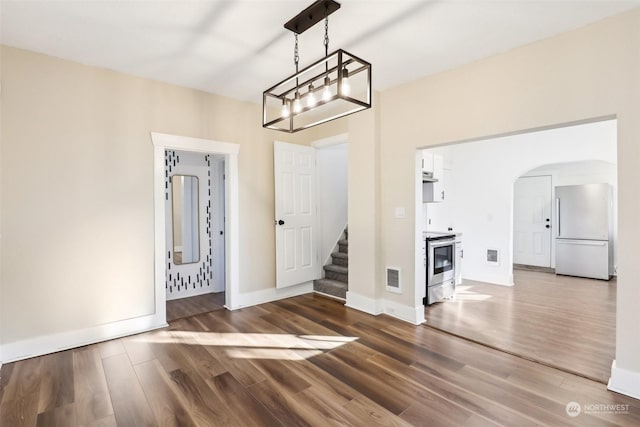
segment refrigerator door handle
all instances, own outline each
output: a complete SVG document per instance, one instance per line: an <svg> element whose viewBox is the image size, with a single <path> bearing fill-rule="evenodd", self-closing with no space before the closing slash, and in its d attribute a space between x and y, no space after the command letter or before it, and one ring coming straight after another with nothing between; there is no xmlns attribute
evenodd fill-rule
<svg viewBox="0 0 640 427"><path fill-rule="evenodd" d="M560 237L561 233L561 229L560 212L560 198L556 198L556 219L557 225L556 230L557 228L557 232L556 236L559 237Z"/></svg>
<svg viewBox="0 0 640 427"><path fill-rule="evenodd" d="M576 245L587 246L605 246L607 243L607 241L601 241L579 240L568 240L560 239L555 242L558 244Z"/></svg>

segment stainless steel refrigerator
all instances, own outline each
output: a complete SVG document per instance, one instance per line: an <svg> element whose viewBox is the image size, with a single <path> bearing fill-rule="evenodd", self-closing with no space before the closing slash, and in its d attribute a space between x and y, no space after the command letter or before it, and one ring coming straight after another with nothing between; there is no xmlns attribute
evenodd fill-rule
<svg viewBox="0 0 640 427"><path fill-rule="evenodd" d="M613 243L612 239L613 221L612 187L608 184L589 184L587 185L561 186L555 187L556 207L556 274L602 279L608 280L613 274Z"/></svg>

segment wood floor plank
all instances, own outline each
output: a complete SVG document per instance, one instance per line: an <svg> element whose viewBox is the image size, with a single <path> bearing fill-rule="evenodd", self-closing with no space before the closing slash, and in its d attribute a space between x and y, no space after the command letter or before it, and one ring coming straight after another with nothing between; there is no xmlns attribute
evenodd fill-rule
<svg viewBox="0 0 640 427"><path fill-rule="evenodd" d="M60 406L58 406L45 412L38 414L36 427L72 427L77 426L76 411L74 402Z"/></svg>
<svg viewBox="0 0 640 427"><path fill-rule="evenodd" d="M73 352L74 386L77 421L80 426L88 425L94 422L113 414L113 410L104 372L101 356L99 350L96 346L91 346L84 349Z"/></svg>
<svg viewBox="0 0 640 427"><path fill-rule="evenodd" d="M12 398L4 397L1 405L0 406L0 426L25 427L32 427L36 426L38 411L38 406L39 396L36 394L28 394L21 396Z"/></svg>
<svg viewBox="0 0 640 427"><path fill-rule="evenodd" d="M276 414L267 409L267 407L260 402L238 381L229 373L225 373L207 380L211 387L230 410L236 422L243 426L264 426L262 425L275 426L284 425L276 418Z"/></svg>
<svg viewBox="0 0 640 427"><path fill-rule="evenodd" d="M174 389L171 385L171 381L165 371L156 359L150 361L141 363L134 366L134 369L141 384L159 427L176 427L180 426L191 427L195 427L196 425L189 412L183 404Z"/></svg>
<svg viewBox="0 0 640 427"><path fill-rule="evenodd" d="M40 413L50 411L60 406L74 402L74 383L73 360L73 352L59 352L51 354L42 357L42 382L40 388L40 392L38 412Z"/></svg>
<svg viewBox="0 0 640 427"><path fill-rule="evenodd" d="M105 358L120 354L122 354L126 352L123 344L121 339L115 339L113 340L105 341L97 344L99 350L102 358Z"/></svg>
<svg viewBox="0 0 640 427"><path fill-rule="evenodd" d="M423 400L419 403L414 403L401 414L400 418L406 421L413 426L424 425L434 426L435 427L440 426L444 427L449 426L460 426L465 424L474 414L468 410L445 399L433 399L431 400ZM487 420L488 424L496 426L500 425Z"/></svg>
<svg viewBox="0 0 640 427"><path fill-rule="evenodd" d="M0 369L0 402L2 401L3 395L8 383L9 383L14 368L16 364L14 363L4 364Z"/></svg>
<svg viewBox="0 0 640 427"><path fill-rule="evenodd" d="M79 423L79 427L116 427L118 426L114 415L111 415L106 417L99 420L96 420L83 425Z"/></svg>
<svg viewBox="0 0 640 427"><path fill-rule="evenodd" d="M311 362L343 382L348 384L353 388L389 411L397 415L409 407L412 402L410 397L402 394L391 393L393 392L383 381L378 378L367 375L351 367L331 354L332 353L328 353L312 358Z"/></svg>
<svg viewBox="0 0 640 427"><path fill-rule="evenodd" d="M157 426L154 416L133 368L127 355L123 353L102 360L103 365L112 402L115 418L119 426L138 426L142 427L153 426Z"/></svg>
<svg viewBox="0 0 640 427"><path fill-rule="evenodd" d="M242 425L225 403L206 382L205 378L210 378L207 376L203 377L198 373L194 371L188 371L176 370L169 373L171 379L179 393L179 397L181 398L196 424L200 426L214 426L218 425L233 426L242 426Z"/></svg>
<svg viewBox="0 0 640 427"><path fill-rule="evenodd" d="M356 420L362 420L364 425L369 426L373 425L399 427L408 427L410 424L386 409L365 398L356 397L348 404L344 407L347 411L353 414ZM354 425L360 425L357 421ZM427 422L422 425L429 425Z"/></svg>
<svg viewBox="0 0 640 427"><path fill-rule="evenodd" d="M0 425L4 425L20 427L32 427L36 425L37 419L40 388L42 381L42 358L34 358L19 362L16 362L10 379L6 386L0 407Z"/></svg>
<svg viewBox="0 0 640 427"><path fill-rule="evenodd" d="M129 358L132 365L135 365L153 360L155 357L152 346L146 341L153 340L154 335L158 335L158 331L153 331L146 334L136 335L122 339L122 343Z"/></svg>
<svg viewBox="0 0 640 427"><path fill-rule="evenodd" d="M247 388L254 398L268 409L281 424L287 426L313 426L305 417L306 413L299 408L297 400L279 391L277 385L268 380L263 381L252 385Z"/></svg>

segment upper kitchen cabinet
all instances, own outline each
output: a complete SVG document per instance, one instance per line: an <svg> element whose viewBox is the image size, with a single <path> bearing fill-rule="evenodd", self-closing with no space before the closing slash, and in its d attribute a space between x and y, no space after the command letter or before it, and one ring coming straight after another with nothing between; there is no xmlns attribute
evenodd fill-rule
<svg viewBox="0 0 640 427"><path fill-rule="evenodd" d="M443 179L443 156L438 154L423 152L422 164L423 176L423 203L436 202L442 202L445 198L445 193Z"/></svg>
<svg viewBox="0 0 640 427"><path fill-rule="evenodd" d="M422 169L423 173L433 173L434 169L433 170L434 164L434 154L423 150L422 155Z"/></svg>

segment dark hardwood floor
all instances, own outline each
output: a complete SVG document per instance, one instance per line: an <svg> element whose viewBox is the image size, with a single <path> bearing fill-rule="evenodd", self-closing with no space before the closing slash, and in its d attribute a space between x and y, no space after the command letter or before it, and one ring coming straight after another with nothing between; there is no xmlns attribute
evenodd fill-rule
<svg viewBox="0 0 640 427"><path fill-rule="evenodd" d="M593 379L606 384L610 375L611 363L615 356L615 328L616 280L605 281L563 276L543 272L514 270L514 287L507 287L465 280L457 289L455 300L437 304L424 308L428 325L517 355Z"/></svg>
<svg viewBox="0 0 640 427"><path fill-rule="evenodd" d="M167 323L182 318L204 313L222 308L225 303L225 292L220 292L218 293L211 293L185 298L178 299L167 301L166 306L166 313Z"/></svg>
<svg viewBox="0 0 640 427"><path fill-rule="evenodd" d="M403 426L589 426L640 425L640 401L607 391L604 385L483 346L425 326L414 326L383 315L375 317L345 307L339 302L312 295L306 295L231 312L222 309L171 322L169 328L9 364L2 367L0 386L0 426L293 426L306 425ZM583 413L574 418L566 414L566 404L573 401L583 404L621 404L623 413Z"/></svg>

